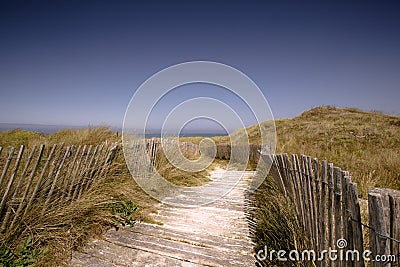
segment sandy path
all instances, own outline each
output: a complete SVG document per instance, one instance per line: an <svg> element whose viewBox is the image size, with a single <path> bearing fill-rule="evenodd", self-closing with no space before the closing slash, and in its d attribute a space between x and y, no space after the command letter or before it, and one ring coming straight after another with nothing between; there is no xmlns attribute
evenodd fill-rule
<svg viewBox="0 0 400 267"><path fill-rule="evenodd" d="M150 267L157 266L254 266L254 259L251 252L252 246L248 237L248 226L246 222L244 211L244 192L254 172L246 172L239 184L227 195L213 203L206 206L194 208L181 208L173 207L163 204L158 205L158 213L153 217L163 225L138 223L133 227L123 228L117 231L109 230L101 240L94 240L85 247L83 252L75 252L70 266L146 266ZM225 170L220 169L212 172L212 178L219 178ZM240 172L230 172L229 175L238 175Z"/></svg>

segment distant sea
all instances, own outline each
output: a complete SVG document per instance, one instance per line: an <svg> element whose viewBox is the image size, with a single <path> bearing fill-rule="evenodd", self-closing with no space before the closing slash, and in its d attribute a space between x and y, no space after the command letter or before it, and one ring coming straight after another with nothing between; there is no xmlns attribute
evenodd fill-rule
<svg viewBox="0 0 400 267"><path fill-rule="evenodd" d="M20 124L4 123L0 123L0 132L12 130L17 129L33 131L45 134L52 134L63 129L81 129L89 127L87 126L81 126L59 125L51 125L29 124ZM179 136L184 137L190 137L199 136L206 137L221 136L225 136L225 133L217 133L195 132L190 132L186 133L183 133ZM159 133L145 133L146 138L160 137L162 135ZM113 131L121 133L122 129L117 127L111 127ZM92 126L95 127L97 126Z"/></svg>
<svg viewBox="0 0 400 267"><path fill-rule="evenodd" d="M207 137L222 136L226 136L226 134L220 133L206 133L202 132L202 133L191 132L189 133L184 133L179 136L182 137ZM148 133L144 135L147 137L145 138L151 138L155 137L157 138L161 136L161 134L159 133Z"/></svg>

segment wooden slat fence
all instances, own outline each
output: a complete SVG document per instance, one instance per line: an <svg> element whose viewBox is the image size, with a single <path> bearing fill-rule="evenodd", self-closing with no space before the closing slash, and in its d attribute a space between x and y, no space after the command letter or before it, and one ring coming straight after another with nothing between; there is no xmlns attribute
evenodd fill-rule
<svg viewBox="0 0 400 267"><path fill-rule="evenodd" d="M236 145L235 150L240 153L236 153L236 158L232 158L233 162L247 162L251 164L257 164L260 159L260 150L269 151L272 149L264 146L264 149L261 145L253 144L246 145ZM146 149L151 162L156 165L158 151L162 148L161 139L159 138L154 138L150 139L146 139ZM231 160L232 152L232 146L229 144L220 144L216 146L216 154L214 158L224 160ZM182 152L196 157L200 154L200 150L198 145L190 142L180 142L179 145ZM204 148L203 152L207 155L212 155L213 148ZM179 142L176 140L171 140L168 142ZM137 142L141 142L138 139Z"/></svg>
<svg viewBox="0 0 400 267"><path fill-rule="evenodd" d="M338 240L344 239L347 243L343 251L358 250L360 257L360 261L351 260L350 253L346 261L346 254L334 261L330 261L327 256L323 261L314 261L315 266L365 266L362 256L366 245L363 239L363 228L369 231L369 249L372 253L369 258L374 259L376 255L389 255L391 261L395 255L397 262L370 262L370 266L399 266L400 220L400 191L376 188L369 191L368 198L369 215L368 224L363 224L361 218L360 207L357 188L357 184L353 183L348 172L343 170L324 160L320 162L307 156L292 155L290 159L286 153L281 155L262 155L263 160L272 164L270 173L281 192L289 198L296 208L299 220L308 236L310 248L317 252L330 249L338 249ZM256 225L253 220L250 225L254 229Z"/></svg>
<svg viewBox="0 0 400 267"><path fill-rule="evenodd" d="M34 207L40 206L42 217L48 208L61 202L70 202L81 197L81 195L91 187L96 179L106 174L120 146L116 143L112 144L105 143L101 145L64 146L64 144L58 145L54 145L46 150L45 145L35 146L29 149L22 145L18 150L11 148L8 154L3 155L4 149L0 147L0 170L2 170L0 178L0 234L5 235L19 222L29 215L29 211Z"/></svg>
<svg viewBox="0 0 400 267"><path fill-rule="evenodd" d="M235 145L234 149L233 147L229 144L221 144L216 146L217 149L216 152L215 158L225 160L231 160L234 162L238 162L242 163L247 162L251 164L256 164L259 162L260 156L260 152L262 148L262 146L254 144L242 145ZM234 155L233 154L233 149L239 152ZM206 148L206 153L211 154L210 152L209 151L208 153ZM235 159L230 157L235 156Z"/></svg>
<svg viewBox="0 0 400 267"><path fill-rule="evenodd" d="M146 148L147 153L151 163L155 166L157 165L157 156L162 148L161 138L151 138L151 139L147 139L145 140ZM184 154L190 155L195 157L199 155L200 151L199 150L199 146L190 142L179 142L179 147ZM178 142L177 140L170 140L166 142ZM136 139L136 143L140 143L141 141Z"/></svg>

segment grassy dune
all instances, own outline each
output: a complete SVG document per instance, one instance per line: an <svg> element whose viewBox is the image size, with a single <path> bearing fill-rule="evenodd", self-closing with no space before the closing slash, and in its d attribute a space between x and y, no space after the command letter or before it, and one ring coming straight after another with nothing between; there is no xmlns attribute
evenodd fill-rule
<svg viewBox="0 0 400 267"><path fill-rule="evenodd" d="M305 112L293 119L276 120L277 142L277 153L297 153L328 160L343 169L350 171L354 181L358 183L360 194L365 197L369 187L389 187L400 190L400 117L387 115L375 112L364 112L356 109L327 107L319 107ZM11 260L17 263L21 255L16 255L21 251L33 258L41 266L53 266L62 262L69 257L72 250L83 246L88 239L100 234L106 229L125 222L140 220L149 221L149 213L154 211L155 201L146 195L135 183L126 166L122 153L120 152L108 177L97 182L96 186L72 205L51 210L45 220L37 221L34 212L31 216L32 220L27 223L26 231L19 233L10 240L0 240L0 254L2 258L11 255L10 250L15 254ZM14 130L0 133L0 144L3 148L2 158L10 146L18 147L21 143L29 147L40 144L52 145L63 142L68 145L99 144L106 141L111 142L120 141L121 137L106 127L77 130L63 130L51 135L46 135L28 131ZM292 216L293 210L285 209L286 205L275 207L261 206L282 197L267 183L261 187L273 194L260 193L260 198L268 196L270 201L256 201L261 204L259 211L259 220L264 220L259 232L261 242L285 242L275 244L277 248L292 247L294 243L301 244L302 234ZM161 154L158 169L168 180L179 185L194 186L208 182L207 172L203 171L195 174L179 170L170 165ZM259 125L246 128L251 143L260 143L260 127L271 127L266 122ZM275 233L277 225L285 226L284 236L267 237L264 233ZM230 142L228 137L214 137L213 140L218 144ZM192 137L180 139L198 144L203 137ZM121 217L115 211L126 211L132 209L128 218ZM225 165L225 161L215 160L212 166ZM244 133L240 130L230 135L234 137ZM32 243L25 242L27 237L31 237ZM299 240L292 240L295 235ZM281 218L287 218L283 223ZM36 251L42 252L37 256ZM17 246L23 249L18 250Z"/></svg>
<svg viewBox="0 0 400 267"><path fill-rule="evenodd" d="M400 117L387 115L376 112L364 112L356 109L328 107L319 107L304 112L298 117L291 119L276 120L277 142L277 153L289 153L305 154L321 160L325 159L346 170L350 171L353 180L358 184L359 194L365 198L370 187L385 187L400 189ZM253 209L252 216L257 223L254 236L255 240L255 252L265 246L276 250L283 249L287 251L294 249L302 250L310 247L305 234L302 230L296 217L293 205L276 187L271 177L267 177L264 182L256 192L252 200ZM260 135L259 125L246 128L252 143L259 143ZM306 263L277 262L270 263L275 266L313 266ZM364 222L366 223L367 211L364 200L362 202L361 211ZM364 231L365 246L368 245L368 231ZM241 130L232 134L235 135L242 134ZM226 142L223 138L217 141ZM258 173L265 177L266 173ZM266 127L262 123L260 127Z"/></svg>
<svg viewBox="0 0 400 267"><path fill-rule="evenodd" d="M44 217L38 216L40 209L32 209L28 221L24 221L11 237L0 237L0 266L25 266L34 262L37 266L55 266L61 264L70 257L72 251L84 246L88 239L98 236L108 228L141 221L153 222L149 214L156 211L154 206L157 202L141 190L132 177L127 167L121 150L115 159L109 175L103 179L96 182L92 189L84 193L79 200L74 201L72 205L59 205L48 211ZM2 157L8 153L9 148L24 145L29 148L35 145L44 144L49 147L55 144L65 143L66 145L99 144L106 142L120 142L122 137L107 127L97 127L78 130L74 129L65 129L50 135L46 135L31 131L16 130L0 132L0 146L3 147ZM209 182L208 173L204 171L193 173L182 171L169 164L161 150L158 156L158 172L172 183L184 186L196 186ZM218 166L216 162L213 167Z"/></svg>
<svg viewBox="0 0 400 267"><path fill-rule="evenodd" d="M365 198L368 188L376 187L385 187L400 189L400 117L388 115L377 112L366 112L351 108L339 108L327 106L319 107L304 112L296 118L275 120L277 136L276 153L292 153L303 154L323 160L325 159L344 169L349 171L354 181L358 184L361 195ZM260 136L259 125L246 128L251 143L260 143ZM216 142L227 142L227 137L216 137ZM266 128L266 124L261 123L260 127ZM232 135L238 135L241 131L236 131Z"/></svg>
<svg viewBox="0 0 400 267"><path fill-rule="evenodd" d="M40 205L28 212L28 219L18 226L11 236L5 237L0 235L0 266L27 266L33 263L38 266L55 266L61 264L70 257L72 251L81 247L91 238L101 234L105 229L131 223L135 221L151 221L148 214L154 211L155 201L145 194L135 183L126 167L122 153L119 153L107 177L96 181L92 188L71 204L57 205L46 211L46 216L38 216L41 214ZM42 143L49 147L53 144L58 144L62 142L69 145L92 144L99 144L106 141L111 142L119 141L117 135L105 126L98 128L90 128L79 130L63 130L51 135L46 135L29 131L15 130L0 133L0 145L4 148L2 156L8 153L8 148L26 145L28 148Z"/></svg>

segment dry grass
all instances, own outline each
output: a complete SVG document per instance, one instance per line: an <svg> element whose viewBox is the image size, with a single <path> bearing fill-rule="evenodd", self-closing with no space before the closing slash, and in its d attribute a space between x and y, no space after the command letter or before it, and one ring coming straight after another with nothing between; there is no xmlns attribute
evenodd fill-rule
<svg viewBox="0 0 400 267"><path fill-rule="evenodd" d="M26 220L17 225L13 231L2 243L2 247L9 247L15 250L16 246L22 243L27 236L31 237L34 243L34 249L42 251L36 262L36 266L53 266L62 264L69 259L73 250L83 247L88 240L99 235L107 229L111 227L119 227L125 220L113 212L112 205L123 205L132 201L138 209L129 216L130 221L140 221L153 222L147 214L155 211L154 206L156 202L143 192L135 183L128 171L125 165L117 161L114 165L109 175L95 182L92 188L83 194L80 198L70 203L53 205L48 208L45 215L41 216L41 208L40 203L30 210Z"/></svg>
<svg viewBox="0 0 400 267"><path fill-rule="evenodd" d="M375 187L387 187L400 190L400 117L388 115L376 112L366 112L351 108L319 107L304 112L298 117L291 119L276 120L277 142L276 153L303 154L323 160L327 160L350 172L353 181L357 183L360 196L360 202L363 223L367 223L367 207L365 198L369 189ZM251 204L256 208L253 212L252 217L257 223L255 235L255 252L262 248L266 245L269 249L283 249L287 251L295 246L307 249L307 242L301 230L292 205L275 187L268 176L255 194L255 198ZM260 144L260 127L267 131L270 124L262 123L257 125L246 128L251 143ZM229 142L229 136L213 138L215 142L221 144ZM288 262L283 263L273 262L268 265L289 266ZM365 244L368 244L368 230L363 232ZM243 135L243 130L235 131L231 136Z"/></svg>
<svg viewBox="0 0 400 267"><path fill-rule="evenodd" d="M47 146L63 143L70 145L83 145L81 144L91 145L100 144L105 141L112 142L120 141L120 137L108 127L91 127L77 130L75 129L63 129L53 134L47 135L31 131L19 130L19 129L8 131L0 132L0 146L4 148L17 147L21 145L30 146L44 144Z"/></svg>
<svg viewBox="0 0 400 267"><path fill-rule="evenodd" d="M198 172L193 172L185 171L181 169L176 167L172 164L169 161L165 155L162 149L159 149L157 157L157 170L161 176L165 178L168 181L176 185L181 186L200 186L205 184L211 181L208 174L207 170L203 170ZM182 153L188 158L190 158L189 155L185 155L185 153ZM190 159L195 159L194 157Z"/></svg>
<svg viewBox="0 0 400 267"><path fill-rule="evenodd" d="M250 205L256 209L249 210L249 217L258 224L254 229L253 240L254 244L254 254L263 249L263 256L266 248L268 252L273 250L277 251L282 250L289 251L294 250L301 251L310 247L305 234L302 228L294 207L292 202L280 192L273 181L272 177L268 176L260 187L259 187L251 198ZM279 261L275 258L270 261L269 258L260 262L261 266L308 266L306 262L285 262ZM260 171L257 175L265 176L267 173Z"/></svg>
<svg viewBox="0 0 400 267"><path fill-rule="evenodd" d="M339 108L326 106L303 112L300 116L290 119L276 120L277 142L276 153L303 154L323 160L325 159L350 172L353 181L357 183L361 196L366 197L368 188L377 187L387 187L400 190L400 117L388 115L376 112L366 112L351 108ZM251 143L260 143L259 126L255 125L247 128ZM217 142L226 142L226 138L218 137ZM261 123L261 127L265 127L265 124Z"/></svg>
<svg viewBox="0 0 400 267"><path fill-rule="evenodd" d="M373 112L365 112L354 109L329 107L320 107L305 112L296 118L276 120L277 140L277 153L297 153L328 160L343 169L350 171L352 178L358 185L360 194L365 197L369 187L388 187L400 190L400 117ZM38 265L51 266L61 263L71 255L71 251L84 245L87 240L102 233L105 229L116 225L113 215L108 208L107 204L133 201L138 207L138 211L133 214L134 220L150 220L147 214L153 211L155 202L138 188L128 171L122 156L120 154L110 175L97 183L94 187L71 205L55 207L42 219L33 212L30 220L17 229L12 239L1 245L14 248L28 236L32 237L35 248L41 249L42 253L38 259ZM290 204L278 194L271 185L266 182L260 189L255 205L259 208L256 215L261 225L258 230L259 245L267 244L271 248L276 247L282 249L302 246L305 242L299 229ZM29 147L43 143L47 145L63 142L67 144L98 144L107 140L111 142L119 140L116 134L107 127L78 130L64 130L52 135L44 135L33 132L16 130L0 133L0 146L6 148L23 144ZM208 181L207 172L188 173L175 168L160 157L159 171L173 183L189 186L200 185ZM247 128L251 143L260 143L260 127L268 127L263 124ZM213 137L214 141L219 144L229 142L229 137ZM181 139L199 144L202 137ZM215 160L210 169L219 165L226 166L225 161ZM242 134L236 131L232 136ZM270 203L281 203L274 206Z"/></svg>
<svg viewBox="0 0 400 267"><path fill-rule="evenodd" d="M35 251L42 251L35 260L36 266L50 266L61 265L69 259L73 250L78 250L85 245L88 240L100 235L107 229L111 227L118 227L124 222L124 218L113 212L112 205L123 205L133 202L137 208L130 216L129 220L155 223L148 214L155 211L156 201L142 191L136 183L129 172L124 159L122 151L120 150L108 175L95 183L91 189L83 194L79 199L65 205L59 204L48 208L44 217L40 216L42 207L38 205L30 210L28 218L15 227L7 238L0 237L0 257L4 256L3 252L9 247L13 252L18 251L17 246L23 244L27 237L31 237L34 246L23 248L28 253ZM48 147L63 142L68 145L100 144L106 141L111 142L120 141L120 137L109 128L104 127L75 130L63 130L51 135L40 134L35 132L18 130L0 132L0 144L4 149L2 155L11 147L17 147L23 144L29 148L35 145L44 144ZM209 181L208 172L204 171L196 173L185 172L172 166L163 155L159 155L158 163L160 174L165 176L170 181L180 185L189 186L201 185ZM218 167L220 163L217 159L211 168ZM15 265L18 259L14 258L10 266Z"/></svg>
<svg viewBox="0 0 400 267"><path fill-rule="evenodd" d="M34 258L36 266L55 266L64 263L71 255L72 251L81 247L90 239L97 236L110 227L118 227L126 221L142 221L153 222L148 213L155 212L154 208L156 201L151 198L138 187L132 178L127 168L121 150L117 156L107 176L95 182L93 186L78 199L71 203L59 204L48 207L44 216L41 216L41 203L37 203L31 208L24 221L16 225L4 236L0 236L1 266L13 266L22 262L27 264L32 262L22 259L24 255L18 254L18 246L22 247L24 252L31 255L33 251L40 251L39 256ZM46 144L49 148L52 144L63 142L76 145L83 144L99 144L105 141L118 141L116 134L106 127L77 130L63 130L51 135L45 135L28 131L15 130L0 133L0 146L4 147L4 153L12 146L18 147L22 143L29 148L38 144ZM125 206L125 203L134 203L135 210L129 214L129 218L123 217L114 211L113 205ZM22 245L28 236L33 240L33 246L27 247ZM13 259L6 260L5 254L7 250L16 254Z"/></svg>
<svg viewBox="0 0 400 267"><path fill-rule="evenodd" d="M169 161L165 155L163 150L159 149L157 156L157 162L156 166L159 173L161 175L167 180L172 183L179 186L200 186L212 181L210 178L209 172L217 168L223 168L227 166L227 161L215 159L213 161L207 168L197 172L186 171L176 167L171 163ZM200 154L195 155L191 155L183 150L181 150L182 154L188 159L193 161L192 163L188 163L187 169L191 169L191 164L205 166L209 159L207 158L200 159ZM186 137L184 138L180 138L179 142L189 142L197 144L205 137ZM174 152L179 153L178 150ZM175 155L170 155L173 157ZM195 162L195 160L199 160Z"/></svg>

